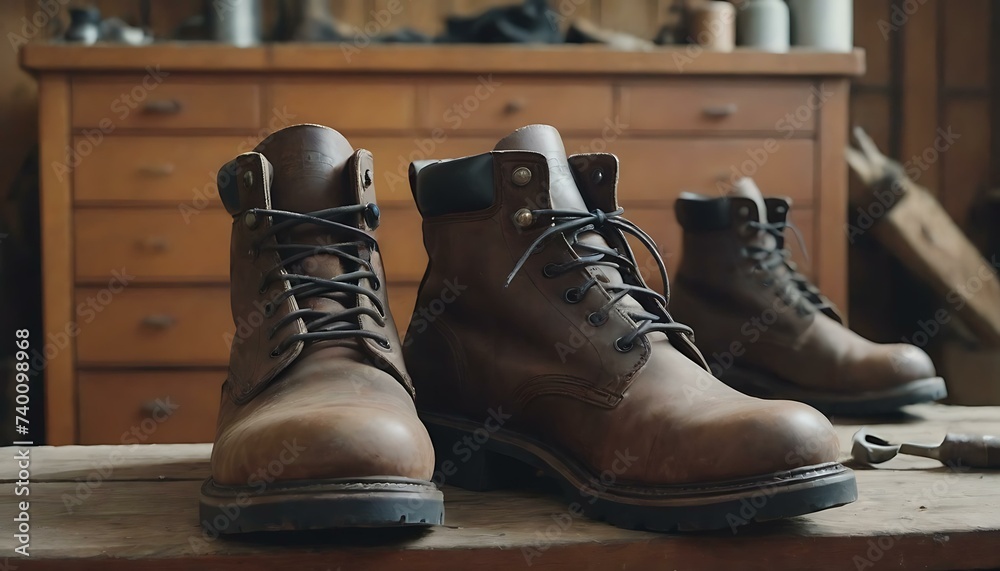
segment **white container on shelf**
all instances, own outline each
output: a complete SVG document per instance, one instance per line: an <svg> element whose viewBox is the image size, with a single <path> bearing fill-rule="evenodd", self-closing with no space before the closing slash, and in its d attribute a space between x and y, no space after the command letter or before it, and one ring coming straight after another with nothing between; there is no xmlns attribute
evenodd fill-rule
<svg viewBox="0 0 1000 571"><path fill-rule="evenodd" d="M853 50L853 0L788 0L791 16L791 29L792 41L795 46L807 47L822 51L837 52L849 52Z"/></svg>
<svg viewBox="0 0 1000 571"><path fill-rule="evenodd" d="M737 38L739 45L768 52L787 52L790 44L790 26L789 9L783 0L745 0L738 13L737 24Z"/></svg>

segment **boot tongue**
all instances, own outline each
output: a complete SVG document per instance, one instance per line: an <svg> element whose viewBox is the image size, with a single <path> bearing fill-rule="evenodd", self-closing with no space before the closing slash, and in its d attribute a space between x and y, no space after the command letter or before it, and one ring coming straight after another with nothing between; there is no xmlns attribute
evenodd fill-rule
<svg viewBox="0 0 1000 571"><path fill-rule="evenodd" d="M304 213L357 204L356 192L350 182L347 170L348 161L354 153L352 145L338 131L316 125L297 125L280 130L261 142L253 151L263 154L273 166L273 177L270 192L272 209ZM299 244L321 246L356 241L357 238L344 232L331 231L330 227L302 222L275 236L279 244ZM321 252L316 255L299 260L285 268L291 273L328 279L357 270L356 264L351 263L336 255ZM328 294L324 297L310 297L300 300L300 305L321 311L338 312L355 304L350 295L342 294ZM351 247L345 249L352 255L366 255ZM289 250L281 252L285 258L298 252ZM348 224L352 223L346 218L338 221Z"/></svg>
<svg viewBox="0 0 1000 571"><path fill-rule="evenodd" d="M753 179L749 178L741 178L734 182L733 189L729 194L730 197L749 199L755 205L758 215L758 221L765 224L769 222L767 208L763 195ZM754 244L764 248L774 248L778 245L775 237L763 231L760 231L751 239Z"/></svg>
<svg viewBox="0 0 1000 571"><path fill-rule="evenodd" d="M513 132L498 143L494 150L501 151L531 151L545 156L549 173L549 198L552 209L588 212L587 205L578 188L568 161L564 145L560 133L553 127L546 125L529 125ZM580 234L578 239L580 243L607 249L612 249L605 239L596 231L588 231ZM592 266L590 270L604 275L610 285L622 285L624 281L619 271L608 266ZM630 296L626 296L620 303L631 307L640 308L640 304ZM582 248L577 253L583 257L592 253Z"/></svg>
<svg viewBox="0 0 1000 571"><path fill-rule="evenodd" d="M305 213L329 208L357 204L357 199L347 177L346 166L355 149L338 131L316 125L298 125L283 129L271 135L259 144L253 151L263 154L274 167L274 175L271 188L272 208L299 213Z"/></svg>

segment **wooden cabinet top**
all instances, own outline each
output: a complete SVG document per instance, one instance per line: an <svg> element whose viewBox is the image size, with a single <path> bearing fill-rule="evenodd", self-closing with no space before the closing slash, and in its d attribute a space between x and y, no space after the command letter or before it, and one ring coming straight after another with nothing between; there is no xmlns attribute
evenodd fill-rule
<svg viewBox="0 0 1000 571"><path fill-rule="evenodd" d="M706 51L696 46L668 47L649 52L623 52L598 46L434 45L383 45L360 47L350 44L273 44L250 48L239 48L206 43L173 42L141 47L111 45L83 46L51 43L37 43L26 46L21 52L22 67L35 72L111 71L141 70L152 65L173 71L210 72L283 72L492 73L583 75L651 75L858 76L865 72L864 50L857 49L849 53L833 53L797 50L782 55L742 49L727 53Z"/></svg>

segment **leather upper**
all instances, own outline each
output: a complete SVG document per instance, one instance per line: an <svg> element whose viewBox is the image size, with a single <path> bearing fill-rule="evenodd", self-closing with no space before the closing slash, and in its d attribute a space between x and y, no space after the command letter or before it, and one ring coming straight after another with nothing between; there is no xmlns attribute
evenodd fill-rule
<svg viewBox="0 0 1000 571"><path fill-rule="evenodd" d="M768 269L746 254L749 247L779 250L785 247L783 234L776 237L758 228L754 223L776 224L783 229L791 202L787 200L750 195L713 198L686 196L678 200L677 212L684 231L683 255L675 284L676 294L675 314L697 329L697 341L715 373L722 374L733 365L771 374L793 384L827 391L848 393L889 388L912 381L936 376L932 361L921 349L906 344L875 344L842 326L840 314L812 284L796 284L794 266L782 265ZM714 226L703 219L679 215L693 210L723 212L728 223Z"/></svg>
<svg viewBox="0 0 1000 571"><path fill-rule="evenodd" d="M372 233L378 224L371 153L355 149L336 131L315 125L300 125L275 132L252 152L241 155L220 171L220 194L233 219L231 255L231 294L234 322L251 324L233 339L228 377L224 387L212 462L214 480L221 484L244 485L258 472L283 463L277 480L373 476L401 476L428 479L433 471L433 452L428 435L419 421L412 400L412 385L403 361L400 342L389 307L382 257ZM283 465L290 444L305 448L293 462Z"/></svg>
<svg viewBox="0 0 1000 571"><path fill-rule="evenodd" d="M641 277L619 265L593 264L552 276L546 269L565 265L592 253L579 243L617 249L625 259L631 256L623 233L611 224L556 236L539 245L505 288L510 271L541 234L564 219L544 214L545 210L615 212L618 160L604 153L566 158L557 134L551 127L533 126L516 131L491 153L495 201L484 209L423 217L424 243L430 260L404 346L408 366L421 393L420 408L476 420L498 408L513 416L509 428L532 436L577 459L596 473L622 466L614 461L626 451L641 458L618 475L625 480L648 485L712 482L759 475L836 460L839 447L831 426L823 416L803 404L777 401L766 402L743 395L715 380L687 334L655 332L639 336L630 351L616 349L616 341L635 330L640 321L631 315L657 311L647 295L631 294L617 302L603 324L593 325L587 317L607 306L621 285L644 287ZM437 186L425 185L429 164L411 174L418 205L428 202L423 193L448 193L467 187L461 170L453 170L450 178L434 172ZM465 288L433 320L415 318L437 299L450 281ZM596 283L580 300L567 301L567 291L595 279ZM790 462L789 455L807 439L814 445ZM522 225L524 210L541 212L531 225Z"/></svg>

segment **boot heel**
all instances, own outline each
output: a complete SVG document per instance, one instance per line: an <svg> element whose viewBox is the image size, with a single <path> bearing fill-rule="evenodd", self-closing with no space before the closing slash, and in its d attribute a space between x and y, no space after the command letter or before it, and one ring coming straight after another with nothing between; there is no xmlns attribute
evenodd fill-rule
<svg viewBox="0 0 1000 571"><path fill-rule="evenodd" d="M427 423L428 432L434 446L436 461L436 472L433 480L439 484L450 485L473 491L487 491L512 487L534 475L534 471L530 466L510 457L488 450L476 440L471 432L446 426Z"/></svg>

